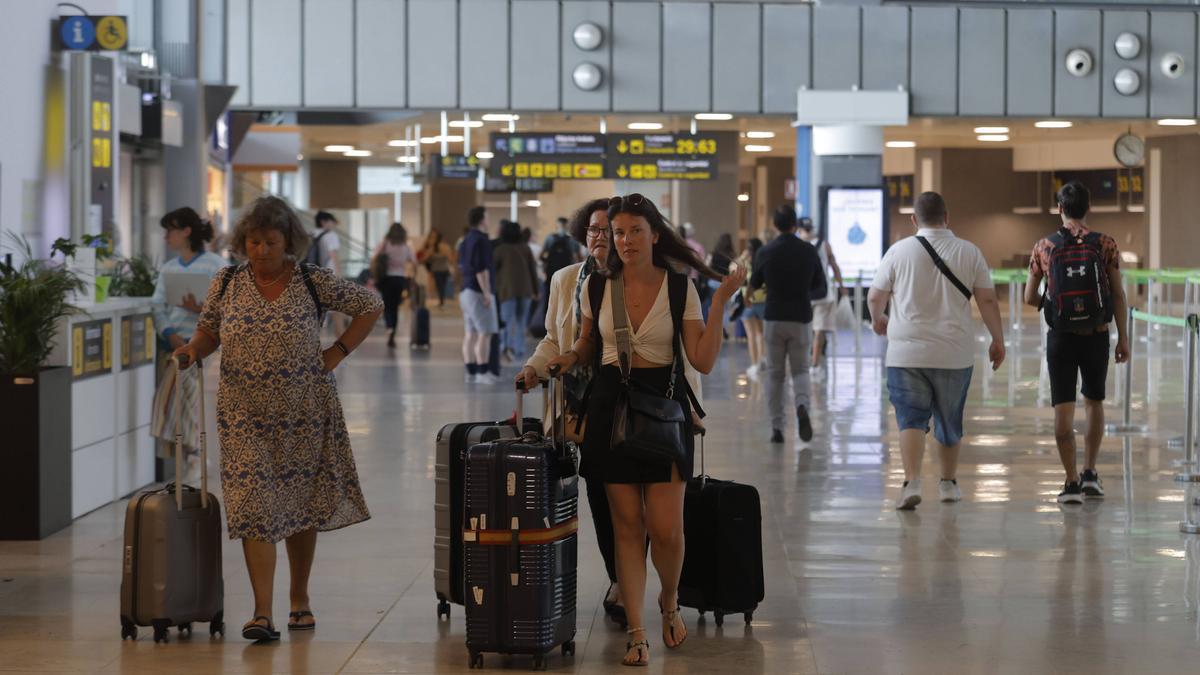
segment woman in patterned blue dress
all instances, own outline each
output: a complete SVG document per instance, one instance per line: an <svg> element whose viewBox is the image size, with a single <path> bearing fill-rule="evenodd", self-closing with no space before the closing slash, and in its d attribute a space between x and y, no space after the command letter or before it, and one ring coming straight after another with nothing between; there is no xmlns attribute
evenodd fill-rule
<svg viewBox="0 0 1200 675"><path fill-rule="evenodd" d="M363 498L332 370L368 336L383 308L377 295L324 269L299 263L310 241L293 210L277 197L262 197L248 207L233 236L233 251L248 258L248 263L220 271L210 287L194 337L175 352L189 364L222 348L217 411L221 453L221 477L230 538L241 538L255 600L254 618L244 626L243 637L254 640L278 639L272 618L273 585L277 542L285 540L291 571L289 630L311 630L315 624L308 598L308 579L315 551L316 533L345 527L370 518ZM332 310L354 317L347 331L330 347L322 351L319 336L322 312Z"/></svg>

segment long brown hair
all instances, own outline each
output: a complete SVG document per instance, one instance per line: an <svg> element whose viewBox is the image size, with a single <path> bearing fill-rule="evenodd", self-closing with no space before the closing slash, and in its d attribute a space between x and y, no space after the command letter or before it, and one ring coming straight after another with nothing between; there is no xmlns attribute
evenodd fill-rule
<svg viewBox="0 0 1200 675"><path fill-rule="evenodd" d="M678 272L693 270L708 278L718 280L724 278L708 266L688 245L677 233L651 200L637 193L633 193L623 197L614 197L609 201L608 216L611 223L618 214L628 214L643 217L650 226L653 233L658 235L658 241L653 245L652 254L653 265ZM607 266L611 274L618 274L624 266L614 246L611 246Z"/></svg>

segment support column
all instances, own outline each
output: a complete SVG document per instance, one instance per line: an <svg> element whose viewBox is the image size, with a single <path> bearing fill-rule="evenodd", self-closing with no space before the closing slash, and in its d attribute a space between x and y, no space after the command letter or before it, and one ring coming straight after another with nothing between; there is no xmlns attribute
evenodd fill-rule
<svg viewBox="0 0 1200 675"><path fill-rule="evenodd" d="M1195 233L1194 216L1200 209L1200 193L1195 190L1195 167L1200 166L1200 135L1187 135L1151 138L1147 142L1147 156L1146 169L1147 191L1146 196L1149 233L1148 268L1192 267L1200 256L1200 242Z"/></svg>
<svg viewBox="0 0 1200 675"><path fill-rule="evenodd" d="M716 132L718 146L716 179L706 181L676 181L676 198L672 200L673 221L677 226L690 222L694 228L694 237L710 251L722 233L736 234L738 219L739 166L740 142L737 132Z"/></svg>

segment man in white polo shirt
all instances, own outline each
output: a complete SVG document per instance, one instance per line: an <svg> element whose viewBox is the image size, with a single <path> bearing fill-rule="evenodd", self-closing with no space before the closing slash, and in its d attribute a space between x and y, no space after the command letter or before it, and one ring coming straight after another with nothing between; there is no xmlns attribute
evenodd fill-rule
<svg viewBox="0 0 1200 675"><path fill-rule="evenodd" d="M969 301L973 296L992 339L987 355L994 371L1005 360L1005 350L999 306L987 264L978 247L957 237L949 230L945 200L935 192L924 192L915 200L913 222L918 234L899 241L888 250L880 264L867 298L875 333L888 336L886 361L888 393L896 413L905 477L904 488L896 508L909 511L921 502L921 466L931 417L941 461L940 501L956 502L962 499L956 478L958 454L963 432L963 412L975 362L974 343L975 326Z"/></svg>

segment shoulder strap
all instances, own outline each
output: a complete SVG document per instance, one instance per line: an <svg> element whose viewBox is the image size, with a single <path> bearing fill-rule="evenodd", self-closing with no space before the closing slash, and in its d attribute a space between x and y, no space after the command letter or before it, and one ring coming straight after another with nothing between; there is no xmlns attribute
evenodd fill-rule
<svg viewBox="0 0 1200 675"><path fill-rule="evenodd" d="M316 307L318 320L318 324L323 320L324 312L324 308L318 296L317 290L311 276L312 271L317 267L307 262L301 262L298 266L302 279Z"/></svg>
<svg viewBox="0 0 1200 675"><path fill-rule="evenodd" d="M926 250L933 260L934 264L941 272L965 297L969 302L972 297L972 292L962 283L932 246L926 238L922 236L916 236L916 238Z"/></svg>
<svg viewBox="0 0 1200 675"><path fill-rule="evenodd" d="M594 356L593 361L597 373L602 362L602 338L599 327L599 319L607 277L595 271L587 277L590 308L593 319L592 324L592 335Z"/></svg>
<svg viewBox="0 0 1200 675"><path fill-rule="evenodd" d="M238 265L230 265L223 268L220 273L222 275L220 288L217 298L218 300L222 300L228 287L234 276L241 267Z"/></svg>
<svg viewBox="0 0 1200 675"><path fill-rule="evenodd" d="M668 272L668 291L669 307L673 325L673 344L674 356L672 366L672 382L679 376L683 360L686 356L682 344L682 335L683 317L686 306L690 281L686 275L674 272ZM700 418L704 418L706 414L700 405L689 381L684 375L683 380L686 393L692 408Z"/></svg>
<svg viewBox="0 0 1200 675"><path fill-rule="evenodd" d="M614 335L618 352L618 361L623 381L627 384L630 375L632 354L632 338L626 309L623 279L620 275L613 277L613 285L611 295L611 307L613 318Z"/></svg>

